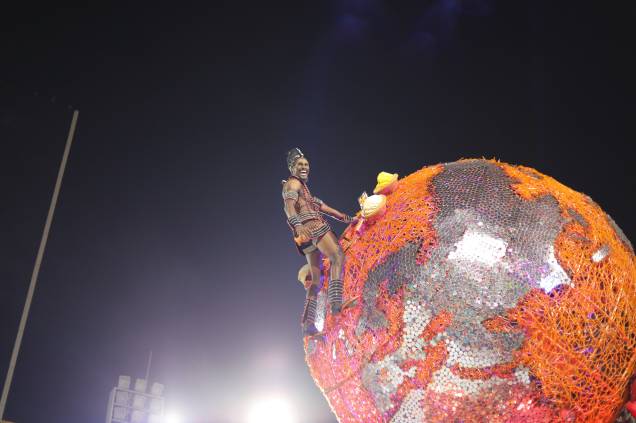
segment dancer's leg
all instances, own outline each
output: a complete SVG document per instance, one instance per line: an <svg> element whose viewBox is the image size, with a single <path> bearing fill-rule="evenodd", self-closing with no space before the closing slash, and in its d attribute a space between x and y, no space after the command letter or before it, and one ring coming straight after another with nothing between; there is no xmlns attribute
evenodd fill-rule
<svg viewBox="0 0 636 423"><path fill-rule="evenodd" d="M328 257L330 264L330 278L328 292L328 298L332 314L337 314L341 311L342 303L343 285L342 276L344 261L344 254L333 232L327 232L317 244L317 246L321 253Z"/></svg>
<svg viewBox="0 0 636 423"><path fill-rule="evenodd" d="M306 254L307 261L310 267L311 282L307 289L305 302L302 319L302 325L303 335L308 336L314 335L318 331L315 327L315 323L317 303L317 296L321 288L320 277L320 253L317 249Z"/></svg>

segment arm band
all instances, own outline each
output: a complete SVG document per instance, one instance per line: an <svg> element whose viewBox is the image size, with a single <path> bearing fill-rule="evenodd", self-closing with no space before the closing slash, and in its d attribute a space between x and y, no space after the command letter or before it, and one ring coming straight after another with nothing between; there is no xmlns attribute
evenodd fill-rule
<svg viewBox="0 0 636 423"><path fill-rule="evenodd" d="M314 203L319 204L317 205L322 205L324 202L320 199L318 197L314 197L313 199Z"/></svg>
<svg viewBox="0 0 636 423"><path fill-rule="evenodd" d="M298 217L298 215L293 215L289 217L288 216L287 222L293 227L301 226L302 224Z"/></svg>
<svg viewBox="0 0 636 423"><path fill-rule="evenodd" d="M284 200L286 200L290 199L296 201L298 200L299 196L297 192L295 191L284 191L282 194Z"/></svg>
<svg viewBox="0 0 636 423"><path fill-rule="evenodd" d="M348 224L352 222L353 218L350 216L345 214L342 219L342 223L343 222Z"/></svg>

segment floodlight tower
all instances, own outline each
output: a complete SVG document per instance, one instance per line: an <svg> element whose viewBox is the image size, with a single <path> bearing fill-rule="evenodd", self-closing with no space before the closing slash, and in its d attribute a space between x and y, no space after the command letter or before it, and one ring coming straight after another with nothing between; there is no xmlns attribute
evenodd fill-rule
<svg viewBox="0 0 636 423"><path fill-rule="evenodd" d="M123 375L119 377L117 386L112 389L110 394L107 411L106 423L163 423L164 411L164 399L163 395L164 385L157 383L153 383L149 392L147 392L148 382L146 379L136 379L134 385L134 389L131 389L131 377Z"/></svg>

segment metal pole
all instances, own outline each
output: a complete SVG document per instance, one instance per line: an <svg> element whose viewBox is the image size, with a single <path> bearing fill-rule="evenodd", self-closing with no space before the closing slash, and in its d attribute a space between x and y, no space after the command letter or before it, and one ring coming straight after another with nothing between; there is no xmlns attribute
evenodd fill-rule
<svg viewBox="0 0 636 423"><path fill-rule="evenodd" d="M52 221L58 198L65 169L71 146L73 139L79 112L75 109L72 119L62 160L60 166L44 229L36 259L27 295L20 322L9 365L0 400L0 422L4 417L4 413L9 392L23 336L38 276Z"/></svg>
<svg viewBox="0 0 636 423"><path fill-rule="evenodd" d="M152 360L153 353L152 350L150 350L148 359L147 364L146 370L145 379L147 382L148 383L150 372L150 371Z"/></svg>

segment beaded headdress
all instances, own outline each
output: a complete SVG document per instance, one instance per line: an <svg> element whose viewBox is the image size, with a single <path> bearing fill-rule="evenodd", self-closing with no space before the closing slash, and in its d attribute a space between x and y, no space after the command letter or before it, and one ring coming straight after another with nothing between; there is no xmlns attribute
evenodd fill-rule
<svg viewBox="0 0 636 423"><path fill-rule="evenodd" d="M291 170L297 160L302 157L305 157L301 150L298 148L293 148L287 152L287 165L290 170Z"/></svg>

